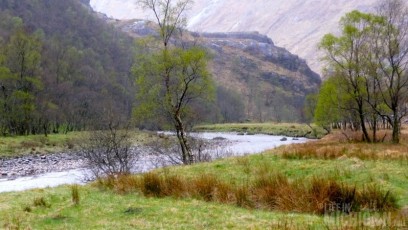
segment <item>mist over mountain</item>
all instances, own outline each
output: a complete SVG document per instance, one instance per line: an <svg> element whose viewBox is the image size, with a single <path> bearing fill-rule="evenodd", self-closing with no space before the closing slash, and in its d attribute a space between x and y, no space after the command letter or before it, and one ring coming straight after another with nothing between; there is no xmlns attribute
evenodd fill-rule
<svg viewBox="0 0 408 230"><path fill-rule="evenodd" d="M318 52L317 45L324 34L332 32L337 32L339 19L346 13L355 9L363 11L372 11L377 1L375 0L340 0L336 1L330 0L260 0L256 1L246 0L196 0L193 7L188 13L188 29L192 31L203 32L224 32L257 31L262 34L268 35L274 42L278 46L283 47L305 59L315 72L321 72L322 65L319 60L321 56ZM144 11L137 7L136 0L91 0L90 3L94 10L104 13L110 17L121 19L131 19L135 18L152 19L149 11Z"/></svg>

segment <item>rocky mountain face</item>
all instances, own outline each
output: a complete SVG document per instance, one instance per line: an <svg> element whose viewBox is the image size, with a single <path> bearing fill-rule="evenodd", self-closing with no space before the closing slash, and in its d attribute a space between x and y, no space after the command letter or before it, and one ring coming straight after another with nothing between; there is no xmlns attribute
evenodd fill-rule
<svg viewBox="0 0 408 230"><path fill-rule="evenodd" d="M210 66L213 75L218 85L229 89L238 92L241 100L245 106L246 117L259 120L273 119L278 120L298 120L301 116L305 95L317 90L321 82L319 75L311 70L304 60L286 50L275 45L269 37L255 32L204 33L192 32L188 36L191 41L196 41L209 49L213 57ZM113 24L135 37L142 37L157 34L153 23L141 20L132 20L128 21L118 21Z"/></svg>
<svg viewBox="0 0 408 230"><path fill-rule="evenodd" d="M255 1L251 0L195 0L192 8L188 13L189 22L188 27L189 30L199 32L228 32L257 31L270 37L278 46L283 47L305 59L315 72L320 72L322 65L320 61L321 55L318 51L317 45L324 34L337 32L339 19L346 13L355 9L363 11L370 11L374 10L377 0L260 0ZM136 0L90 0L91 6L97 11L102 12L113 18L122 19L131 19L135 18L144 19L151 19L152 15L148 11L144 11L137 7Z"/></svg>

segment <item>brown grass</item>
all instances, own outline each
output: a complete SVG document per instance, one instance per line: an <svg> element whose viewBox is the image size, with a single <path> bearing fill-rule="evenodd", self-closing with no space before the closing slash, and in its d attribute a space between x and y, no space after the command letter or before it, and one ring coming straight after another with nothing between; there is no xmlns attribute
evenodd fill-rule
<svg viewBox="0 0 408 230"><path fill-rule="evenodd" d="M178 175L161 174L154 172L150 172L139 177L123 175L125 176L105 179L109 182L99 183L99 185L104 184L109 188L121 193L125 192L139 191L149 197L161 197L192 198L201 199L208 202L217 202L230 204L234 204L240 207L289 212L310 213L323 215L328 213L337 212L347 213L356 212L363 210L374 210L380 212L390 210L394 210L397 208L395 196L391 192L381 190L375 186L371 186L360 188L340 183L331 178L320 178L306 179L303 181L290 181L285 175L277 173L260 173L253 178L249 183L239 183L222 181L212 174L206 174L193 178L189 178Z"/></svg>
<svg viewBox="0 0 408 230"><path fill-rule="evenodd" d="M193 187L194 185L194 191L198 197L202 198L206 201L212 201L214 198L216 189L219 183L218 179L213 175L209 174L204 174L192 181Z"/></svg>
<svg viewBox="0 0 408 230"><path fill-rule="evenodd" d="M71 195L72 201L74 205L79 205L80 201L79 186L77 185L72 185L71 188Z"/></svg>
<svg viewBox="0 0 408 230"><path fill-rule="evenodd" d="M376 143L372 144L359 141L349 141L339 132L335 132L327 136L321 140L301 144L297 144L281 147L273 151L280 155L286 159L335 159L358 158L362 160L393 160L408 161L408 134L403 133L401 142L400 144L382 143ZM359 134L357 133L353 135L359 136Z"/></svg>

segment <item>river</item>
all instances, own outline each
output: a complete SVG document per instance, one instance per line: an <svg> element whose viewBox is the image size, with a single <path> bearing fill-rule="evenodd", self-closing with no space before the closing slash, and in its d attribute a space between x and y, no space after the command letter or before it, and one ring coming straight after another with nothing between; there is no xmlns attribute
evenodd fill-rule
<svg viewBox="0 0 408 230"><path fill-rule="evenodd" d="M296 143L303 143L309 140L305 138L294 138L279 136L264 135L260 134L252 135L241 135L234 133L198 133L193 135L207 140L218 139L224 139L228 144L211 149L211 151L223 152L226 156L235 156L260 153L266 150L278 147L278 146ZM83 169L66 170L68 171L46 173L33 176L16 178L17 179L0 179L0 193L5 192L20 191L37 188L53 187L65 184L84 184L89 174L89 170ZM144 167L139 167L141 172L149 171L157 167L154 163L155 159L148 157L138 162L139 165ZM282 141L283 137L287 140Z"/></svg>

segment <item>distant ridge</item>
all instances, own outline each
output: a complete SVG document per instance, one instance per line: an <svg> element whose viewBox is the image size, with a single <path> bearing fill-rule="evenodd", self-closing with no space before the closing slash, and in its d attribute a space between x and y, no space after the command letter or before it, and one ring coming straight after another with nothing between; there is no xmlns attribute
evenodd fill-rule
<svg viewBox="0 0 408 230"><path fill-rule="evenodd" d="M321 56L318 52L317 45L323 35L330 32L337 32L338 24L339 19L346 13L355 9L363 11L372 11L377 1L377 0L263 0L254 1L250 0L194 0L195 3L190 12L189 23L188 28L193 31L202 32L221 32L258 31L259 33L268 35L274 41L277 46L283 47L305 59L315 72L321 72L321 64L320 60ZM135 18L148 19L152 16L148 12L136 8L135 0L90 0L91 6L96 10L104 13L111 17L122 19L131 19Z"/></svg>

